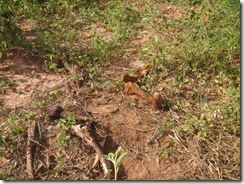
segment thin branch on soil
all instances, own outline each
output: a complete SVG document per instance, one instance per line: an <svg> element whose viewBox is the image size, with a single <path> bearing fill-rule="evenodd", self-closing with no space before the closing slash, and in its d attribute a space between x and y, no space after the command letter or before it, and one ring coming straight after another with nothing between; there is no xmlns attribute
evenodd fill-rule
<svg viewBox="0 0 244 184"><path fill-rule="evenodd" d="M89 144L96 152L96 158L94 163L92 167L92 168L97 164L98 160L101 162L103 170L104 170L105 177L109 176L110 171L112 167L111 168L111 163L107 160L98 156L103 155L105 155L104 154L101 147L99 145L95 140L90 134L88 130L87 126L80 127L80 125L74 125L70 127L70 130L72 133L85 140L87 144Z"/></svg>
<svg viewBox="0 0 244 184"><path fill-rule="evenodd" d="M52 151L48 148L44 146L38 142L30 138L29 140L34 143L49 151L51 152Z"/></svg>
<svg viewBox="0 0 244 184"><path fill-rule="evenodd" d="M28 134L27 151L27 155L26 159L27 165L27 172L30 178L30 179L34 179L33 169L33 165L32 161L33 157L33 144L31 140L33 140L35 137L35 130L36 124L34 120L32 123L31 122L28 128Z"/></svg>
<svg viewBox="0 0 244 184"><path fill-rule="evenodd" d="M159 128L158 126L155 131L154 131L152 135L147 142L149 144L153 144L153 143L157 136L159 132L158 130Z"/></svg>

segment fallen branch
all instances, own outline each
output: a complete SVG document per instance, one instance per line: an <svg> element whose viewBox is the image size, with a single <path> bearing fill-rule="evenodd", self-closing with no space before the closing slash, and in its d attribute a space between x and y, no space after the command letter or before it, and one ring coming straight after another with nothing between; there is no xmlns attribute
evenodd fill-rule
<svg viewBox="0 0 244 184"><path fill-rule="evenodd" d="M85 140L87 144L91 146L95 151L97 155L93 165L92 168L94 168L96 164L100 161L106 178L109 174L112 168L111 165L111 163L107 160L98 156L103 155L104 155L104 153L99 145L95 140L90 134L87 126L80 127L80 125L74 125L70 127L71 134L72 133Z"/></svg>
<svg viewBox="0 0 244 184"><path fill-rule="evenodd" d="M27 172L30 179L34 179L33 169L33 165L32 161L33 157L33 142L30 140L34 140L35 136L35 132L36 124L34 120L28 127L28 134L27 151L27 155L26 159L27 167Z"/></svg>

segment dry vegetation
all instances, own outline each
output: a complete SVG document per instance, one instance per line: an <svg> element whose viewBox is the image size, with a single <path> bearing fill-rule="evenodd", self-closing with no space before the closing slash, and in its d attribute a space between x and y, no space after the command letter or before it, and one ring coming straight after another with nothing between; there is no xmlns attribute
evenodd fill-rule
<svg viewBox="0 0 244 184"><path fill-rule="evenodd" d="M134 0L130 1L36 0L18 1L0 1L1 8L0 27L0 161L0 180L99 180L108 179L131 180L240 180L240 1L218 0L178 0L148 1ZM114 174L114 169L108 159L121 155L118 159L118 179ZM120 145L121 151L114 153ZM111 169L112 173L108 174L106 169ZM101 153L109 156L100 157Z"/></svg>

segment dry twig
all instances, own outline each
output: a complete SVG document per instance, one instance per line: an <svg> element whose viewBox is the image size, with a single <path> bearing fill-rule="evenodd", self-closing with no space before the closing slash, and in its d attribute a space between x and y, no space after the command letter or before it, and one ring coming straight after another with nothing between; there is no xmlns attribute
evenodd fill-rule
<svg viewBox="0 0 244 184"><path fill-rule="evenodd" d="M33 169L33 165L32 161L33 157L33 142L30 140L34 140L35 136L35 132L36 124L34 120L32 123L31 122L28 128L28 134L27 151L27 155L26 159L27 165L27 172L30 178L30 179L34 179Z"/></svg>

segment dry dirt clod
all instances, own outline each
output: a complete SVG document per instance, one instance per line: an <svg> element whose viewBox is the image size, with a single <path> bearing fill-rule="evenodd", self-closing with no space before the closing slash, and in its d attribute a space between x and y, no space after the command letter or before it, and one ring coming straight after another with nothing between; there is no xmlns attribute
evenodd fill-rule
<svg viewBox="0 0 244 184"><path fill-rule="evenodd" d="M58 119L63 118L64 114L63 116L64 108L58 105L56 106L54 106L51 110L51 112L48 117L52 120L54 121L54 120Z"/></svg>

